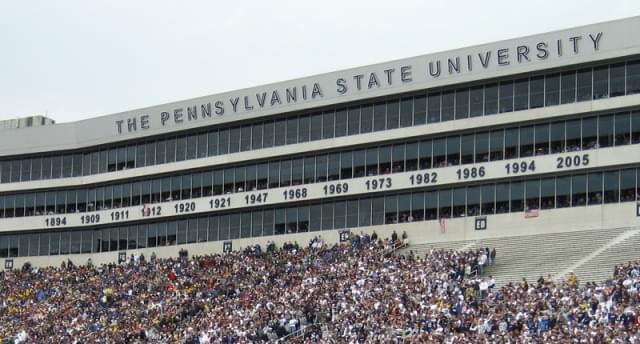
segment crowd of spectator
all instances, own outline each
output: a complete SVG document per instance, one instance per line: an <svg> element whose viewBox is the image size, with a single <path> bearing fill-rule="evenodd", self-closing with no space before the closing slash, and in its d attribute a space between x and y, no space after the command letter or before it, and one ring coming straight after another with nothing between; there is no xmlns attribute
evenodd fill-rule
<svg viewBox="0 0 640 344"><path fill-rule="evenodd" d="M559 283L542 277L533 284L524 280L497 288L493 277L481 275L482 268L495 262L496 250L480 249L461 251L430 250L425 256L390 254L390 248L402 242L360 234L341 244L328 245L319 236L304 247L291 242L278 249L273 242L265 247L251 246L238 252L190 258L160 259L137 256L119 264L78 266L69 262L60 267L36 268L25 266L22 270L0 272L0 342L33 343L265 343L284 338L289 342L314 343L559 343L640 343L640 297L640 261L616 267L612 279L602 284L580 283L575 275Z"/></svg>

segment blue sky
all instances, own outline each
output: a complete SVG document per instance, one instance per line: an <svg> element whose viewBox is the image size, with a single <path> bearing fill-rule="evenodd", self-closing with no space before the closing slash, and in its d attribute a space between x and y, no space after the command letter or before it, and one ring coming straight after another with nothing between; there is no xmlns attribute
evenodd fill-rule
<svg viewBox="0 0 640 344"><path fill-rule="evenodd" d="M618 1L410 1L240 1L105 1L59 0L55 1L0 1L0 119L46 114L59 122L67 122L226 91L390 60L631 16L640 15L640 0Z"/></svg>

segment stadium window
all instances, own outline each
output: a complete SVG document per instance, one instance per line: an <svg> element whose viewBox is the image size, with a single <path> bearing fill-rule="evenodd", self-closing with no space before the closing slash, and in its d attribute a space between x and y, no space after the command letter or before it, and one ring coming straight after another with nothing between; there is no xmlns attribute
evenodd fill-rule
<svg viewBox="0 0 640 344"><path fill-rule="evenodd" d="M469 90L465 88L463 89L457 89L456 94L455 103L456 101L455 119L463 119L469 117Z"/></svg>
<svg viewBox="0 0 640 344"><path fill-rule="evenodd" d="M414 97L414 103L413 124L414 126L421 125L425 124L427 120L426 116L427 112L427 99L426 95L422 95Z"/></svg>
<svg viewBox="0 0 640 344"><path fill-rule="evenodd" d="M316 182L323 182L327 181L327 155L317 155L316 158L315 166L316 168L315 172L316 178Z"/></svg>
<svg viewBox="0 0 640 344"><path fill-rule="evenodd" d="M379 102L374 105L373 116L373 131L380 131L385 130L386 122L386 104L383 102Z"/></svg>
<svg viewBox="0 0 640 344"><path fill-rule="evenodd" d="M447 166L456 165L460 165L460 136L447 136Z"/></svg>
<svg viewBox="0 0 640 344"><path fill-rule="evenodd" d="M434 140L433 141L433 167L446 167L446 138L439 138Z"/></svg>
<svg viewBox="0 0 640 344"><path fill-rule="evenodd" d="M322 209L320 204L314 204L310 206L310 210L309 225L310 231L317 231L321 230L322 218Z"/></svg>
<svg viewBox="0 0 640 344"><path fill-rule="evenodd" d="M636 168L631 168L629 169L624 169L620 171L620 201L625 202L636 201Z"/></svg>
<svg viewBox="0 0 640 344"><path fill-rule="evenodd" d="M545 75L545 105L550 106L559 105L560 87L560 74Z"/></svg>
<svg viewBox="0 0 640 344"><path fill-rule="evenodd" d="M582 174L583 175L572 175L572 189L571 187L572 194L572 205L573 207L586 205L586 201L587 197L586 193L587 191L587 184L586 186L587 180L586 175Z"/></svg>
<svg viewBox="0 0 640 344"><path fill-rule="evenodd" d="M490 115L498 113L498 84L491 84L485 85L484 94L484 115Z"/></svg>
<svg viewBox="0 0 640 344"><path fill-rule="evenodd" d="M391 172L391 146L384 146L379 148L378 152L379 154L378 159L379 157L379 168L380 174L390 174Z"/></svg>
<svg viewBox="0 0 640 344"><path fill-rule="evenodd" d="M407 143L405 147L405 171L414 171L418 169L418 142L413 142L411 143Z"/></svg>
<svg viewBox="0 0 640 344"><path fill-rule="evenodd" d="M582 148L583 150L596 148L598 144L598 140L597 117L593 117L587 118L582 119Z"/></svg>
<svg viewBox="0 0 640 344"><path fill-rule="evenodd" d="M565 176L556 178L556 208L562 208L569 207L571 203L570 201L571 197L571 176Z"/></svg>
<svg viewBox="0 0 640 344"><path fill-rule="evenodd" d="M166 162L169 163L176 161L176 139L174 138L169 138L171 139L166 140ZM227 154L228 152L228 131L224 131L226 132L225 140L226 138L224 149L224 151L221 151L221 154Z"/></svg>
<svg viewBox="0 0 640 344"><path fill-rule="evenodd" d="M588 101L592 99L592 81L593 76L592 69L590 68L588 69L582 69L577 72L577 101Z"/></svg>
<svg viewBox="0 0 640 344"><path fill-rule="evenodd" d="M282 160L280 163L280 187L290 186L291 185L292 167L291 160Z"/></svg>
<svg viewBox="0 0 640 344"><path fill-rule="evenodd" d="M543 124L539 124L535 126L535 155L545 155L549 153L549 124L545 123Z"/></svg>
<svg viewBox="0 0 640 344"><path fill-rule="evenodd" d="M348 109L348 135L356 135L360 133L360 107L352 107Z"/></svg>
<svg viewBox="0 0 640 344"><path fill-rule="evenodd" d="M298 232L308 232L309 230L310 212L310 207L308 206L301 206L299 207L298 208L298 221L297 225L298 229ZM357 219L357 207L356 210L352 213L354 214L347 212L348 216L356 216ZM357 227L357 222L356 225L352 226L353 227Z"/></svg>
<svg viewBox="0 0 640 344"><path fill-rule="evenodd" d="M477 86L470 89L470 117L475 117L483 115L484 107L484 86Z"/></svg>
<svg viewBox="0 0 640 344"><path fill-rule="evenodd" d="M555 122L551 124L550 131L550 148L552 154L564 152L565 136L565 121L558 121L560 122Z"/></svg>
<svg viewBox="0 0 640 344"><path fill-rule="evenodd" d="M580 150L581 144L581 119L577 119L573 120L566 121L566 151L570 152Z"/></svg>
<svg viewBox="0 0 640 344"><path fill-rule="evenodd" d="M452 214L451 208L452 208L452 189L446 189L438 191L438 218L450 218Z"/></svg>
<svg viewBox="0 0 640 344"><path fill-rule="evenodd" d="M359 200L347 200L346 203L346 228L353 228L358 227L358 220L360 215L358 210ZM303 209L301 208L309 208L307 207L301 207L299 211L300 213Z"/></svg>
<svg viewBox="0 0 640 344"><path fill-rule="evenodd" d="M514 81L505 81L500 83L499 92L499 105L500 113L511 112L514 108Z"/></svg>
<svg viewBox="0 0 640 344"><path fill-rule="evenodd" d="M381 225L385 223L385 200L383 196L378 196L380 197L375 197L371 199L371 225ZM368 210L365 204L365 208L361 203L360 209ZM361 215L360 223L363 223L363 218Z"/></svg>
<svg viewBox="0 0 640 344"><path fill-rule="evenodd" d="M263 235L262 231L263 225L263 218L262 216L263 214L261 210L251 211L251 237L259 237Z"/></svg>
<svg viewBox="0 0 640 344"><path fill-rule="evenodd" d="M425 218L428 220L433 220L437 219L438 215L438 191L431 191L429 192L425 192Z"/></svg>
<svg viewBox="0 0 640 344"><path fill-rule="evenodd" d="M632 120L631 129L631 139L633 144L635 144L640 143L640 111L634 111L631 116L631 122Z"/></svg>
<svg viewBox="0 0 640 344"><path fill-rule="evenodd" d="M60 254L70 254L69 249L71 245L71 233L67 231L63 231L65 232L60 232ZM10 257L11 256L11 252L9 252ZM9 249L11 250L11 246Z"/></svg>
<svg viewBox="0 0 640 344"><path fill-rule="evenodd" d="M455 91L447 91L442 93L442 97L441 120L442 122L454 120L455 119L454 115L455 107Z"/></svg>
<svg viewBox="0 0 640 344"><path fill-rule="evenodd" d="M353 152L353 177L355 178L364 177L366 174L366 150L358 150ZM306 158L305 160L305 172L306 170ZM305 175L305 184L307 179Z"/></svg>
<svg viewBox="0 0 640 344"><path fill-rule="evenodd" d="M230 231L229 229L230 234L229 239L236 239L240 238L241 222L241 217L239 213L234 213L236 214L231 214L229 217L229 225Z"/></svg>
<svg viewBox="0 0 640 344"><path fill-rule="evenodd" d="M490 215L495 213L495 184L490 184L481 186L481 215Z"/></svg>
<svg viewBox="0 0 640 344"><path fill-rule="evenodd" d="M360 121L361 125L360 130L361 133L368 133L372 131L373 129L373 118L374 120L373 111L373 106L371 105L363 105L361 109L361 117Z"/></svg>
<svg viewBox="0 0 640 344"><path fill-rule="evenodd" d="M322 139L322 135L323 131L322 127L323 125L323 120L322 113L317 113L312 115L311 116L311 126L312 130L310 131L311 135L311 141L314 141ZM266 136L266 132L265 133L265 138ZM265 129L266 130L266 126Z"/></svg>
<svg viewBox="0 0 640 344"><path fill-rule="evenodd" d="M149 142L145 144L145 155L146 159L145 164L147 166L152 166L156 164L157 163L155 159L155 143L153 142Z"/></svg>
<svg viewBox="0 0 640 344"><path fill-rule="evenodd" d="M545 103L545 80L543 75L538 77L534 77L530 79L529 93L529 108L536 108L543 107Z"/></svg>
<svg viewBox="0 0 640 344"><path fill-rule="evenodd" d="M188 160L197 158L198 136L195 134L191 134L186 137L186 159Z"/></svg>
<svg viewBox="0 0 640 344"><path fill-rule="evenodd" d="M335 137L340 137L345 136L347 135L348 119L347 114L347 110L345 109L338 109L335 114Z"/></svg>
<svg viewBox="0 0 640 344"><path fill-rule="evenodd" d="M504 151L504 159L513 159L518 157L519 133L519 128L510 128L505 130Z"/></svg>
<svg viewBox="0 0 640 344"><path fill-rule="evenodd" d="M625 95L625 63L619 63L610 66L609 75L610 79L609 84L610 85L609 89L610 91L608 96L613 97L621 96Z"/></svg>
<svg viewBox="0 0 640 344"><path fill-rule="evenodd" d="M398 222L401 223L411 222L414 220L411 216L411 194L407 193L398 195Z"/></svg>
<svg viewBox="0 0 640 344"><path fill-rule="evenodd" d="M230 219L229 215L220 215L222 216L218 216L218 240L222 241L230 239L229 238L229 231ZM271 230L272 232L269 234L273 234L273 217L272 215L271 224Z"/></svg>
<svg viewBox="0 0 640 344"><path fill-rule="evenodd" d="M529 79L521 79L515 81L514 90L514 111L516 111L528 109L529 105Z"/></svg>
<svg viewBox="0 0 640 344"><path fill-rule="evenodd" d="M268 122L264 122L263 131L263 140L262 147L265 148L269 148L274 146L275 125L274 121L266 121ZM313 136L313 132L317 132L319 136L320 134L321 136L321 130L320 132L321 125L321 123L319 126L314 128L319 128L315 131L311 131ZM226 154L221 152L220 152L219 154Z"/></svg>
<svg viewBox="0 0 640 344"><path fill-rule="evenodd" d="M466 198L466 216L475 216L480 215L480 208L481 190L480 186L467 187Z"/></svg>
<svg viewBox="0 0 640 344"><path fill-rule="evenodd" d="M631 143L631 117L629 112L625 112L621 113L615 114L614 128L615 142L614 142L616 146L627 145Z"/></svg>
<svg viewBox="0 0 640 344"><path fill-rule="evenodd" d="M249 212L244 212L240 217L240 238L250 238L251 236L251 213ZM189 230L191 230L191 226L189 226ZM191 221L189 221L189 224L191 224Z"/></svg>
<svg viewBox="0 0 640 344"><path fill-rule="evenodd" d="M214 156L218 155L218 132L216 131L210 131L208 135L208 156Z"/></svg>
<svg viewBox="0 0 640 344"><path fill-rule="evenodd" d="M182 136L177 138L176 145L176 160L174 161L181 161L185 160L186 154L186 145L187 147L186 137ZM149 158L147 158L147 165L149 165ZM147 152L149 152L148 149Z"/></svg>
<svg viewBox="0 0 640 344"><path fill-rule="evenodd" d="M415 192L411 194L411 216L410 220L417 221L423 221L425 218L425 205L424 192Z"/></svg>
<svg viewBox="0 0 640 344"><path fill-rule="evenodd" d="M519 212L524 210L524 187L523 182L511 182L510 185L510 212Z"/></svg>
<svg viewBox="0 0 640 344"><path fill-rule="evenodd" d="M497 129L499 130L494 130L490 132L490 161L502 160L504 155L504 129Z"/></svg>
<svg viewBox="0 0 640 344"><path fill-rule="evenodd" d="M333 204L329 202L322 204L322 229L324 230L328 230L333 229Z"/></svg>
<svg viewBox="0 0 640 344"><path fill-rule="evenodd" d="M405 171L405 145L406 144L402 143L392 145L392 173L397 173Z"/></svg>
<svg viewBox="0 0 640 344"><path fill-rule="evenodd" d="M428 111L428 117L427 119L428 123L435 123L440 122L441 99L440 93L430 93L428 96L428 103L427 107Z"/></svg>
<svg viewBox="0 0 640 344"><path fill-rule="evenodd" d="M474 142L475 150L475 161L476 163L489 161L489 132L475 133L475 144Z"/></svg>
<svg viewBox="0 0 640 344"><path fill-rule="evenodd" d="M230 129L229 138L229 153L235 153L240 151L240 128L232 128ZM284 143L285 137L283 134L281 138L282 139L283 145ZM276 135L276 143L278 139Z"/></svg>
<svg viewBox="0 0 640 344"><path fill-rule="evenodd" d="M288 118L286 124L287 125L286 130L286 144L293 144L297 143L298 135L298 119L295 117L291 118Z"/></svg>
<svg viewBox="0 0 640 344"><path fill-rule="evenodd" d="M540 183L541 209L553 209L555 206L555 177L545 178L541 179Z"/></svg>
<svg viewBox="0 0 640 344"><path fill-rule="evenodd" d="M20 180L23 181L27 181L31 180L31 159L26 159L20 160L20 175L21 173ZM63 175L66 174L65 177L71 177L72 160L71 156L65 156L65 162L68 163L68 168L63 167Z"/></svg>
<svg viewBox="0 0 640 344"><path fill-rule="evenodd" d="M279 179L280 175L280 163L278 162L273 162L269 163L269 188L274 188L279 187L280 183Z"/></svg>
<svg viewBox="0 0 640 344"><path fill-rule="evenodd" d="M419 142L419 163L420 169L428 169L432 167L432 140L428 139L429 140L424 140Z"/></svg>
<svg viewBox="0 0 640 344"><path fill-rule="evenodd" d="M247 151L251 150L252 144L251 145L252 135L252 126L250 125L246 125L241 128L240 133L240 151Z"/></svg>
<svg viewBox="0 0 640 344"><path fill-rule="evenodd" d="M576 100L576 71L571 71L567 72L563 72L561 75L561 89L560 96L561 94L561 99L560 103L563 104L574 103Z"/></svg>
<svg viewBox="0 0 640 344"><path fill-rule="evenodd" d="M50 234L49 249L49 255L56 255L60 254L60 232L54 232ZM8 242L7 244L7 253L8 251Z"/></svg>
<svg viewBox="0 0 640 344"><path fill-rule="evenodd" d="M460 156L461 164L469 164L474 162L474 148L475 136L472 132L472 134L463 135L461 139L461 154Z"/></svg>
<svg viewBox="0 0 640 344"><path fill-rule="evenodd" d="M330 181L339 180L340 178L340 153L334 153L329 155L328 160L328 180Z"/></svg>
<svg viewBox="0 0 640 344"><path fill-rule="evenodd" d="M402 98L400 105L400 127L409 127L413 125L414 109L413 111L414 103L414 98Z"/></svg>
<svg viewBox="0 0 640 344"><path fill-rule="evenodd" d="M609 70L608 66L603 66L601 67L594 68L593 75L593 99L597 99L606 98L609 96Z"/></svg>
<svg viewBox="0 0 640 344"><path fill-rule="evenodd" d="M626 79L626 89L627 95L635 94L640 93L640 61L627 62Z"/></svg>
<svg viewBox="0 0 640 344"><path fill-rule="evenodd" d="M207 133L199 133L197 137L197 157L199 158L203 158L207 156L208 154L207 150L208 148L208 143L207 141L208 137Z"/></svg>
<svg viewBox="0 0 640 344"><path fill-rule="evenodd" d="M340 166L340 179L349 179L353 177L353 152L349 151L345 152L340 153L340 161L341 159Z"/></svg>
<svg viewBox="0 0 640 344"><path fill-rule="evenodd" d="M536 179L533 180L527 180L525 183L525 192L526 202L525 209L528 210L540 209L540 181Z"/></svg>
<svg viewBox="0 0 640 344"><path fill-rule="evenodd" d="M254 150L263 148L263 123L259 123L253 125L251 129L251 148ZM306 132L307 136L306 139L299 138L300 143L309 140L308 134L309 118L308 116L303 119L306 119L307 130ZM302 135L302 131L300 134ZM302 129L302 122L301 127Z"/></svg>
<svg viewBox="0 0 640 344"><path fill-rule="evenodd" d="M334 136L334 129L335 129L334 125L335 115L333 111L324 111L323 114L322 133L322 138L325 139L333 138Z"/></svg>
<svg viewBox="0 0 640 344"><path fill-rule="evenodd" d="M520 127L520 139L519 143L520 147L520 157L528 157L533 156L534 150L534 127L532 126Z"/></svg>
<svg viewBox="0 0 640 344"><path fill-rule="evenodd" d="M311 156L312 157L308 157L304 158L304 165L303 180L304 184L314 183L315 181L315 157Z"/></svg>
<svg viewBox="0 0 640 344"><path fill-rule="evenodd" d="M604 173L604 203L617 203L619 199L619 171L609 171Z"/></svg>
<svg viewBox="0 0 640 344"><path fill-rule="evenodd" d="M209 216L209 220L207 230L207 236L209 241L218 241L219 239L219 217L217 216Z"/></svg>
<svg viewBox="0 0 640 344"><path fill-rule="evenodd" d="M385 224L394 224L398 223L398 205L397 200L398 202L397 196L393 195L388 195L384 197L384 204Z"/></svg>
<svg viewBox="0 0 640 344"><path fill-rule="evenodd" d="M612 146L614 141L613 139L614 129L613 115L602 115L598 117L599 140L599 148L603 148Z"/></svg>
<svg viewBox="0 0 640 344"><path fill-rule="evenodd" d="M333 228L336 229L342 229L346 227L346 202L344 201L335 201L334 203L333 201L334 209L334 224Z"/></svg>
<svg viewBox="0 0 640 344"><path fill-rule="evenodd" d="M601 172L592 173L588 174L587 179L587 199L588 205L601 204L602 202L602 178L603 174Z"/></svg>

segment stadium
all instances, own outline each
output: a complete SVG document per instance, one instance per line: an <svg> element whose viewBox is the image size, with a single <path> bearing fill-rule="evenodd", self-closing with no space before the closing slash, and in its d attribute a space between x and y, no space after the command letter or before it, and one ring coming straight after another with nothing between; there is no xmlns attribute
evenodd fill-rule
<svg viewBox="0 0 640 344"><path fill-rule="evenodd" d="M0 337L18 341L93 342L237 342L286 340L304 342L525 342L615 338L623 342L638 342L640 278L640 45L640 17L635 17L377 64L61 124L42 116L9 121L0 126L0 258L4 263ZM33 325L50 316L46 307L63 307L61 291L86 288L91 296L75 303L77 308L45 328ZM537 306L542 295L558 299L562 306ZM145 303L161 310L129 306L143 293ZM501 309L494 318L485 315L487 305ZM517 306L499 305L507 301L527 300ZM607 305L605 293L615 299L615 306ZM367 289L368 283L390 286ZM170 301L158 301L167 292Z"/></svg>

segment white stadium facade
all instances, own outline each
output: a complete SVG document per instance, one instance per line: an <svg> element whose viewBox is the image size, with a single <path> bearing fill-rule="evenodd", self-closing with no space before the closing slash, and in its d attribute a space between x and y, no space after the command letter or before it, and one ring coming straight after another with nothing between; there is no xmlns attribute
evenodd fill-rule
<svg viewBox="0 0 640 344"><path fill-rule="evenodd" d="M106 263L137 253L162 257L175 256L183 249L193 256L269 242L306 241L319 234L327 241L339 241L348 232L407 233L412 243L445 242L528 235L640 226L640 16L609 22L366 66L63 124L9 125L0 130L0 258L7 268L29 262L35 266L56 265L63 261Z"/></svg>

